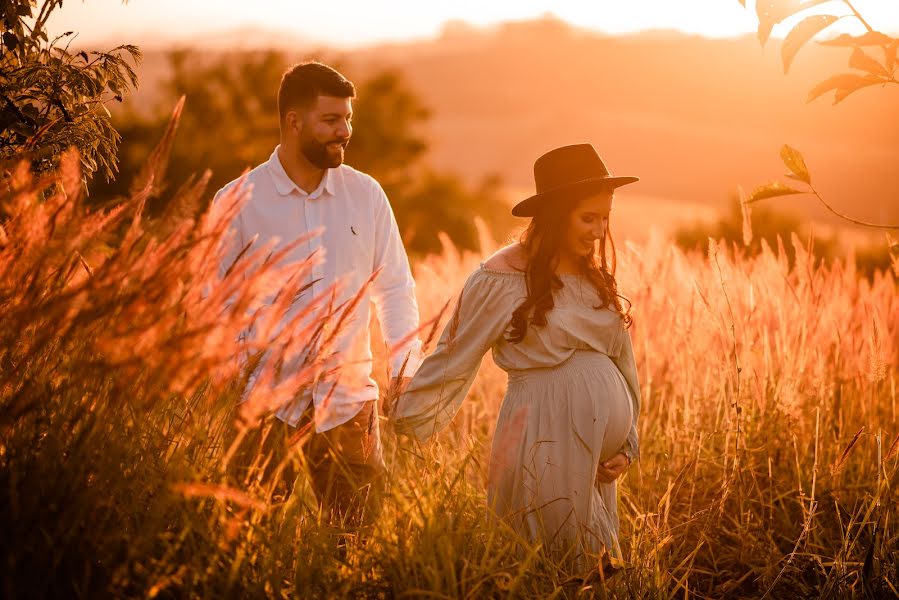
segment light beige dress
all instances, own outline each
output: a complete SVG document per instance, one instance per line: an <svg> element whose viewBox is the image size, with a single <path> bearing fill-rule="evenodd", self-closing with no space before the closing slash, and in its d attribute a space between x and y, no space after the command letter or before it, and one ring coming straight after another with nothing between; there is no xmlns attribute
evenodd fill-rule
<svg viewBox="0 0 899 600"><path fill-rule="evenodd" d="M484 354L491 349L496 364L508 373L508 386L497 420L488 473L488 501L495 514L509 522L527 541L540 542L554 555L587 566L605 549L614 557L621 557L615 483L596 484L597 465L623 450L635 459L638 454L637 420L640 396L631 338L615 310L595 308L600 303L597 293L588 280L576 275L562 275L563 288L554 292L554 308L547 313L546 327L528 326L526 337L518 344L507 341L512 311L527 297L524 274L491 270L482 265L467 280L453 314L432 354L426 358L397 404L394 420L396 430L424 440L451 422L473 382Z"/></svg>

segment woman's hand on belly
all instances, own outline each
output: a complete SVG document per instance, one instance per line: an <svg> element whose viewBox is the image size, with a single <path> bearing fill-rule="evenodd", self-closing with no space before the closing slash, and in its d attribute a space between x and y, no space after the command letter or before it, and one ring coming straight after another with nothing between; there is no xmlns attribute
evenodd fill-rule
<svg viewBox="0 0 899 600"><path fill-rule="evenodd" d="M610 459L598 465L596 477L596 484L602 483L607 484L614 482L619 476L625 472L629 465L629 460L624 453L618 453Z"/></svg>

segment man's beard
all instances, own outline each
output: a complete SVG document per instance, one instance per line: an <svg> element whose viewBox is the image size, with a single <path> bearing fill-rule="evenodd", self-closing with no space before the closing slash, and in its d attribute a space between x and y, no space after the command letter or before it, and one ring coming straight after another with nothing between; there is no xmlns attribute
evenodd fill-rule
<svg viewBox="0 0 899 600"><path fill-rule="evenodd" d="M304 157L314 166L321 169L335 168L339 166L343 163L344 155L344 149L349 140L334 140L330 143L340 142L339 152L335 152L329 149L329 144L323 144L314 139L309 139L301 142L300 149Z"/></svg>

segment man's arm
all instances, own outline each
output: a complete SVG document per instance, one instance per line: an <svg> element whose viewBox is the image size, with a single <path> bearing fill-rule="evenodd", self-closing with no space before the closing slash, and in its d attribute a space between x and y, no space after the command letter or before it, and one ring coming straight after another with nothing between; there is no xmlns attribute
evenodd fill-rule
<svg viewBox="0 0 899 600"><path fill-rule="evenodd" d="M394 215L383 189L375 181L374 185L375 221L375 241L373 269L377 274L372 284L372 298L390 356L391 391L396 392L402 381L397 378L409 379L419 367L423 357L418 333L419 323L419 313L415 292L415 284L411 274L408 258L402 242Z"/></svg>

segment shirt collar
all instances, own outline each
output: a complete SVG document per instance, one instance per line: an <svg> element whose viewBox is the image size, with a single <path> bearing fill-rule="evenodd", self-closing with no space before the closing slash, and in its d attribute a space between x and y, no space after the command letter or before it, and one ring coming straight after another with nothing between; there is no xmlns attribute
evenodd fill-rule
<svg viewBox="0 0 899 600"><path fill-rule="evenodd" d="M297 185L287 174L278 156L279 144L273 152L268 162L268 170L278 193L283 196L287 196L294 190L310 199L316 199L325 194L334 195L334 189L335 183L332 173L333 169L326 169L321 182L317 188L310 193L308 193Z"/></svg>

